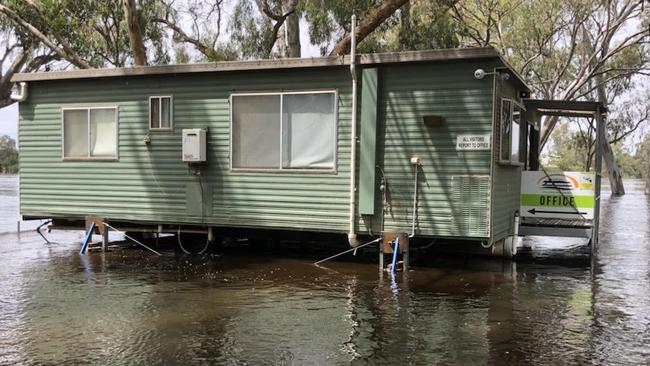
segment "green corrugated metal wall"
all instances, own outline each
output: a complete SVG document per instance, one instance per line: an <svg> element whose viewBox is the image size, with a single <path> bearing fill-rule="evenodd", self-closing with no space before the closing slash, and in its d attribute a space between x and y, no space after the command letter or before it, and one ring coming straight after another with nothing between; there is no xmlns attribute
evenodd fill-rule
<svg viewBox="0 0 650 366"><path fill-rule="evenodd" d="M493 88L491 79L476 80L473 76L474 69L481 68L490 70L497 65L495 60L475 60L435 64L385 66L380 69L379 84L381 129L379 143L379 161L388 181L387 204L383 217L385 230L411 231L412 207L414 188L414 171L409 159L415 155L422 159L418 187L417 235L485 238L489 238L489 199L490 151L456 151L456 138L457 134L491 134ZM436 115L444 117L442 125L434 127L424 125L422 118L426 115ZM378 214L372 218L373 230L381 230L381 219ZM455 177L472 177L468 184L455 183ZM474 194L468 195L458 191L470 188ZM475 217L469 213L481 213L481 217ZM467 210L468 205L479 209ZM466 182L462 178L456 182Z"/></svg>
<svg viewBox="0 0 650 366"><path fill-rule="evenodd" d="M217 225L256 227L272 227L346 231L348 219L350 107L350 76L346 67L305 70L196 74L43 82L30 83L30 101L20 104L21 211L23 215L62 216L82 217L87 214L119 219L191 223L203 221ZM338 148L336 173L248 173L229 171L229 95L235 91L267 91L325 89L338 89ZM119 109L119 162L64 162L61 158L61 107L94 105L96 104L117 105ZM181 128L208 127L208 167L204 171L204 182L212 191L212 214L204 218L186 213L186 185L199 179L189 174L187 164L181 162ZM143 138L148 132L148 95L174 95L174 132L151 132L151 146L144 145Z"/></svg>
<svg viewBox="0 0 650 366"><path fill-rule="evenodd" d="M28 216L80 217L94 215L124 220L178 223L204 223L226 226L346 232L348 219L350 114L351 107L349 70L345 67L297 70L273 70L40 82L30 83L30 101L20 104L21 213ZM506 211L500 206L490 211L491 151L456 151L457 134L486 134L492 132L493 87L491 78L476 80L472 74L477 67L489 70L501 66L496 59L483 60L385 65L378 66L378 118L377 163L383 172L376 175L377 187L382 176L387 178L387 205L382 205L382 195L378 193L375 215L358 216L360 232L387 230L411 231L413 180L412 155L423 159L419 175L417 235L477 238L489 238L491 232L504 226L496 217ZM257 172L233 172L229 170L230 132L229 97L232 92L302 90L337 89L338 93L337 173ZM61 106L117 105L119 109L119 162L63 162L61 158ZM208 165L203 171L203 188L181 160L181 128L208 128ZM150 132L148 128L148 95L174 95L174 132ZM190 202L196 201L198 186L213 198L204 218ZM442 126L425 126L421 120L426 114L443 116ZM147 146L142 140L148 132L152 143ZM518 192L511 199L518 203Z"/></svg>
<svg viewBox="0 0 650 366"><path fill-rule="evenodd" d="M495 160L493 168L493 184L491 214L492 217L491 240L496 241L514 233L513 220L515 211L519 210L519 204L521 177L521 166L505 165L499 163ZM496 95L500 98L514 99L520 102L519 93L511 84L497 79L496 88ZM494 113L498 113L500 106L495 106ZM497 145L497 155L499 150Z"/></svg>

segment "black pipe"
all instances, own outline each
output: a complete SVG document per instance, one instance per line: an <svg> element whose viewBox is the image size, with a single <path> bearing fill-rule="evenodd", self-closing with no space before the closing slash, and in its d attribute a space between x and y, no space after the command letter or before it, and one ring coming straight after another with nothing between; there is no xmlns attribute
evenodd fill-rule
<svg viewBox="0 0 650 366"><path fill-rule="evenodd" d="M41 233L40 229L44 226L49 224L52 223L52 220L50 220L43 223L36 228L36 232L45 240L47 244L53 244Z"/></svg>

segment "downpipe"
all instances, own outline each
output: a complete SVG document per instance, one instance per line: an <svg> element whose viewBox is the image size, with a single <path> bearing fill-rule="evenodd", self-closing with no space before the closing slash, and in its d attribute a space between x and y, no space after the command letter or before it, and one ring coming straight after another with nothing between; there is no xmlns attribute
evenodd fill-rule
<svg viewBox="0 0 650 366"><path fill-rule="evenodd" d="M357 237L355 228L356 214L356 156L357 124L357 84L356 61L356 16L352 14L350 66L350 72L352 80L352 98L351 135L350 180L349 223L348 240L351 247L358 247L360 243Z"/></svg>
<svg viewBox="0 0 650 366"><path fill-rule="evenodd" d="M28 94L28 87L26 82L21 82L17 84L17 88L14 88L10 96L11 100L18 102L23 102L27 100Z"/></svg>

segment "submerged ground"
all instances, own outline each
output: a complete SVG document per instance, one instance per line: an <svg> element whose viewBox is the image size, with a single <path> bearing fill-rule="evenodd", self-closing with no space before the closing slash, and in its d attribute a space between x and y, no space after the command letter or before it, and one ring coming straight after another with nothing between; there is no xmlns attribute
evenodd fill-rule
<svg viewBox="0 0 650 366"><path fill-rule="evenodd" d="M582 262L529 261L517 263L473 258L439 261L410 273L407 278L379 277L376 264L331 263L325 268L314 267L311 260L258 256L254 253L228 253L223 256L183 256L168 251L161 258L136 249L103 254L77 255L82 233L54 232L49 237L57 243L47 246L31 229L36 223L23 224L21 235L15 233L18 216L17 177L0 177L0 364L86 364L109 365L142 364L180 365L197 364L259 365L292 364L344 365L353 364L460 364L467 365L496 364L650 364L650 197L643 195L641 182L627 182L628 194L622 197L604 197L600 250L592 268ZM546 258L557 249L577 243L553 239L537 239L538 256Z"/></svg>

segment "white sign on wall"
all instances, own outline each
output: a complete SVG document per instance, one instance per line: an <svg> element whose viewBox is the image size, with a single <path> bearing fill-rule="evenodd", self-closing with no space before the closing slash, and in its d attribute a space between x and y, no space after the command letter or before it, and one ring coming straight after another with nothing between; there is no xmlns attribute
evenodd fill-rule
<svg viewBox="0 0 650 366"><path fill-rule="evenodd" d="M456 146L456 150L490 150L491 146L491 134L461 134L457 135Z"/></svg>
<svg viewBox="0 0 650 366"><path fill-rule="evenodd" d="M523 171L521 184L520 215L526 217L572 219L593 219L595 202L594 187L594 174L581 172L567 172L547 174L543 171Z"/></svg>

